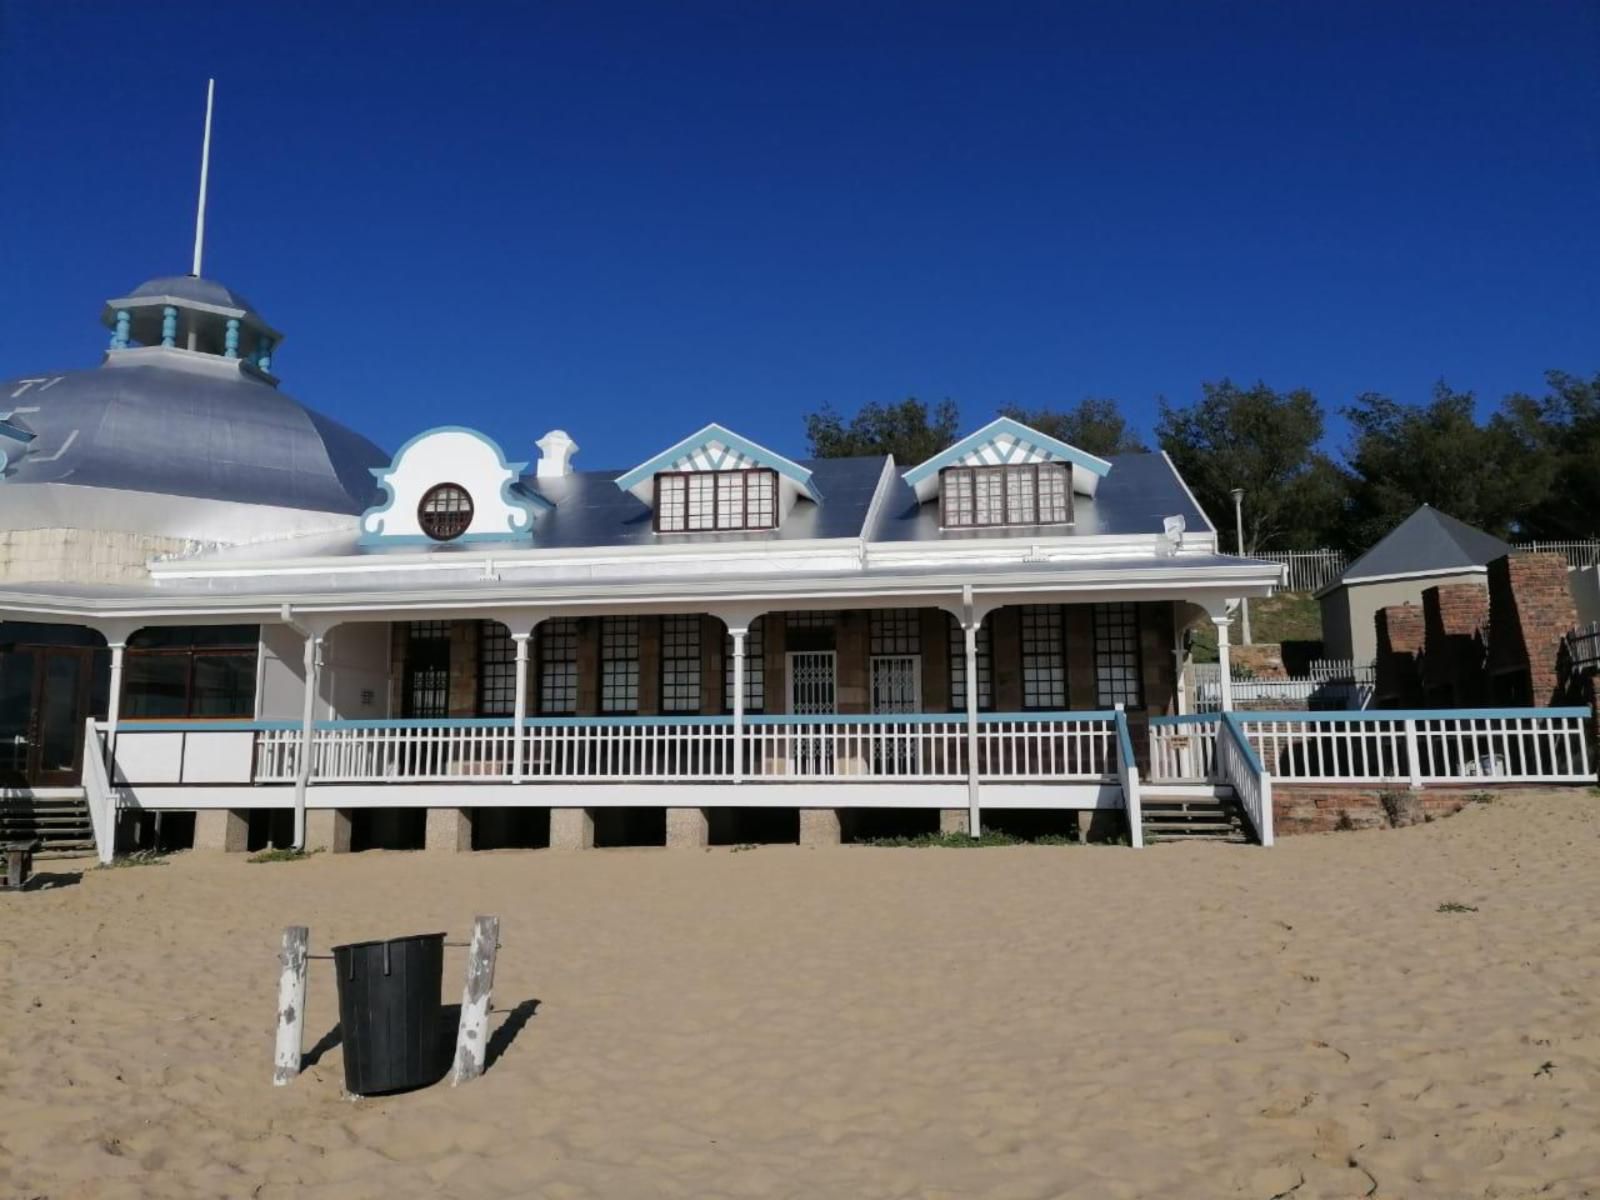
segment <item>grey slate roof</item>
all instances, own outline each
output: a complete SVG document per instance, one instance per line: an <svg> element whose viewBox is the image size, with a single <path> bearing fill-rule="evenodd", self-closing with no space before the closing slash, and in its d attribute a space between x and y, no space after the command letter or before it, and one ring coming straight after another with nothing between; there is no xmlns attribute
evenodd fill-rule
<svg viewBox="0 0 1600 1200"><path fill-rule="evenodd" d="M357 515L374 503L379 492L369 468L388 465L391 457L367 439L222 359L193 370L159 363L161 351L139 351L153 361L63 373L51 384L27 388L14 402L14 422L37 434L26 455L15 455L0 484L0 505L8 488L35 483L69 484ZM22 380L0 383L0 396L11 396Z"/></svg>
<svg viewBox="0 0 1600 1200"><path fill-rule="evenodd" d="M154 278L143 283L128 294L128 298L171 296L178 299L254 312L254 306L240 294L219 282L195 276L184 275Z"/></svg>
<svg viewBox="0 0 1600 1200"><path fill-rule="evenodd" d="M1471 571L1511 552L1509 544L1425 504L1414 512L1345 570L1332 587L1374 579L1439 573L1451 570Z"/></svg>

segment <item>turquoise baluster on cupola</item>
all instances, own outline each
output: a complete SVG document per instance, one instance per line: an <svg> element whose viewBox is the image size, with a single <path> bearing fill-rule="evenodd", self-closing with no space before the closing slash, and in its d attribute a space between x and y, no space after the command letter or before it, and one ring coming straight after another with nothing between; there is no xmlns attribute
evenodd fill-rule
<svg viewBox="0 0 1600 1200"><path fill-rule="evenodd" d="M163 311L162 336L162 346L171 347L175 346L177 327L177 309L172 306L164 306Z"/></svg>
<svg viewBox="0 0 1600 1200"><path fill-rule="evenodd" d="M257 361L259 368L264 371L270 371L271 363L271 356L274 344L272 339L263 336L260 340Z"/></svg>
<svg viewBox="0 0 1600 1200"><path fill-rule="evenodd" d="M128 311L120 309L115 312L115 328L111 341L111 349L123 349L128 347L130 334L130 315Z"/></svg>
<svg viewBox="0 0 1600 1200"><path fill-rule="evenodd" d="M224 358L237 359L239 355L239 341L240 323L238 319L231 318L226 321L225 344Z"/></svg>

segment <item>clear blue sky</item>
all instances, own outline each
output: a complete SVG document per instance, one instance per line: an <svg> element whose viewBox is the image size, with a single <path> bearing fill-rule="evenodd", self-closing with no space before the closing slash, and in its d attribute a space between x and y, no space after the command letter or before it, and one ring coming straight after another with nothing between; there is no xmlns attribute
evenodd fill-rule
<svg viewBox="0 0 1600 1200"><path fill-rule="evenodd" d="M867 3L254 4L0 3L0 376L96 364L104 343L99 304L150 276L188 270L205 76L219 78L206 273L242 291L287 335L276 361L286 390L393 448L429 424L482 426L519 458L546 429L564 425L583 446L578 465L627 467L712 418L794 454L803 451L802 413L821 404L954 396L970 428L1004 404L1047 405L1111 395L1146 429L1158 395L1188 401L1206 378L1311 386L1332 410L1365 389L1420 400L1440 375L1489 399L1539 386L1545 368L1600 371L1600 13L1595 2L1024 4Z"/></svg>

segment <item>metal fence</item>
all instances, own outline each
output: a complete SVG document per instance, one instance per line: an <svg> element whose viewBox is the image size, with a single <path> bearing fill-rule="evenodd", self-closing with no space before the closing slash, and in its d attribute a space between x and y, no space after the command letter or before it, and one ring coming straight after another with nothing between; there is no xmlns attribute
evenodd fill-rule
<svg viewBox="0 0 1600 1200"><path fill-rule="evenodd" d="M1570 567L1589 567L1600 565L1600 539L1582 539L1559 541L1534 541L1514 544L1513 549L1521 553L1555 553L1563 556Z"/></svg>
<svg viewBox="0 0 1600 1200"><path fill-rule="evenodd" d="M1286 568L1285 591L1316 591L1339 577L1348 565L1348 557L1341 551L1329 548L1304 551L1263 551L1254 553L1252 557L1281 564Z"/></svg>

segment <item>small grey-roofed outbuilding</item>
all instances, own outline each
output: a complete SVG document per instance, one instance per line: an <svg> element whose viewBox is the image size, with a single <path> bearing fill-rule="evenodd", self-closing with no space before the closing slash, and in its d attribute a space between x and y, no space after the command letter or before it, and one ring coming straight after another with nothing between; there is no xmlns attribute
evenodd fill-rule
<svg viewBox="0 0 1600 1200"><path fill-rule="evenodd" d="M1371 662L1376 654L1375 614L1382 608L1401 603L1421 604L1423 590L1441 584L1484 581L1488 563L1511 552L1508 543L1424 504L1352 564L1334 581L1316 594L1321 607L1325 655L1330 658L1354 660L1358 666Z"/></svg>

